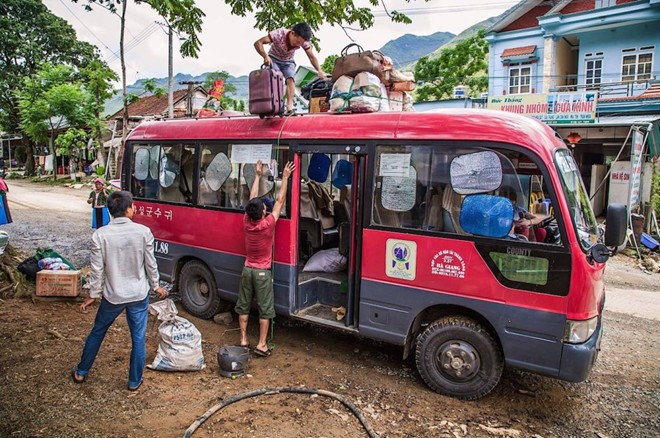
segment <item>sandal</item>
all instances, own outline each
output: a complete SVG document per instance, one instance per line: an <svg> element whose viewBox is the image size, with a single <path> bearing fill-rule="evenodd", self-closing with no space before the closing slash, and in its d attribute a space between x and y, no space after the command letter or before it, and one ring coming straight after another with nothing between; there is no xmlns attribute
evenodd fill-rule
<svg viewBox="0 0 660 438"><path fill-rule="evenodd" d="M289 109L291 110L286 110L283 114L284 117L287 117L291 116L296 115L296 113L295 109Z"/></svg>
<svg viewBox="0 0 660 438"><path fill-rule="evenodd" d="M272 354L272 350L269 348L266 350L261 350L255 347L254 350L253 350L256 355L262 357L268 357Z"/></svg>
<svg viewBox="0 0 660 438"><path fill-rule="evenodd" d="M81 384L85 382L85 380L86 376L82 376L78 374L76 369L74 367L71 372L71 377L74 384Z"/></svg>

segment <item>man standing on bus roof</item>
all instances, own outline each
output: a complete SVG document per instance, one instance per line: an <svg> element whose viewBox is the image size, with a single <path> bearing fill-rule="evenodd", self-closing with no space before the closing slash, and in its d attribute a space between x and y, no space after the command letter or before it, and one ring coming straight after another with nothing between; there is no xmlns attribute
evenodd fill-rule
<svg viewBox="0 0 660 438"><path fill-rule="evenodd" d="M294 59L295 51L302 47L319 77L324 81L327 77L320 65L309 42L313 36L310 26L306 23L302 22L295 25L292 29L282 28L271 31L269 34L257 40L254 44L255 49L263 58L264 64L282 72L285 78L287 90L287 102L285 115L294 115L293 100L295 92L295 84L294 80L296 65ZM264 48L264 44L270 44L271 46L267 54Z"/></svg>
<svg viewBox="0 0 660 438"><path fill-rule="evenodd" d="M267 343L267 337L270 321L275 315L273 289L271 272L272 248L275 226L285 202L289 177L296 167L290 161L284 167L281 186L279 193L271 214L267 215L267 207L258 195L260 179L262 175L262 163L260 159L256 165L256 176L251 188L250 199L246 206L246 213L243 220L243 224L245 235L246 257L245 264L241 275L238 299L234 310L239 316L240 338L240 346L249 346L247 335L247 329L249 314L253 296L256 295L257 306L259 313L259 341L254 349L254 353L265 358L271 355L271 351Z"/></svg>

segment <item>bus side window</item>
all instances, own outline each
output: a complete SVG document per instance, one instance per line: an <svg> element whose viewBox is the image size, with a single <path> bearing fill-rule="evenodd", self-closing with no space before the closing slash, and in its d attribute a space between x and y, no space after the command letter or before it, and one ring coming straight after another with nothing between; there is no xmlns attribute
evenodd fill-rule
<svg viewBox="0 0 660 438"><path fill-rule="evenodd" d="M160 145L134 145L133 150L133 167L131 192L137 198L158 199L160 186L158 181L159 177L159 165L162 149Z"/></svg>
<svg viewBox="0 0 660 438"><path fill-rule="evenodd" d="M159 200L173 203L192 204L192 185L194 158L194 149L180 145L166 146L162 148L159 164L159 175L158 179L160 187Z"/></svg>
<svg viewBox="0 0 660 438"><path fill-rule="evenodd" d="M390 151L388 147L380 147L383 152L379 154L377 170L375 177L372 219L373 223L391 227L413 227L412 212L417 203L417 171L411 162L410 153L401 152L401 147L395 147Z"/></svg>
<svg viewBox="0 0 660 438"><path fill-rule="evenodd" d="M203 147L200 156L200 172L198 186L198 204L204 206L215 206L230 207L226 187L232 172L232 166L227 155L228 145L209 145Z"/></svg>

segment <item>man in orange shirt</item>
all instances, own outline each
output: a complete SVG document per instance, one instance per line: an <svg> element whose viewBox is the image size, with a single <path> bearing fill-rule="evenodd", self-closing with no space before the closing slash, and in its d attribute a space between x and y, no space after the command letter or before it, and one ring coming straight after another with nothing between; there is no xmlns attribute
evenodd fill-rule
<svg viewBox="0 0 660 438"><path fill-rule="evenodd" d="M270 321L275 315L271 269L272 255L272 246L275 227L285 201L289 177L295 168L292 162L287 163L284 168L281 187L271 214L267 215L266 206L258 196L259 184L262 173L262 163L259 159L256 168L256 176L251 188L250 196L243 222L245 234L246 252L246 260L241 276L238 300L235 307L235 312L239 315L240 341L240 346L248 346L247 331L248 320L252 298L256 293L257 305L259 312L259 340L254 350L255 354L265 357L270 356L271 351L267 343L267 337Z"/></svg>

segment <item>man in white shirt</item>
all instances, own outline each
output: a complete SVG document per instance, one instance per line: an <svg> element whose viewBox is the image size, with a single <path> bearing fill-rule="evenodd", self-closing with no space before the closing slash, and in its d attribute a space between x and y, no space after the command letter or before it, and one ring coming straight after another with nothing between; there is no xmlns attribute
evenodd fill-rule
<svg viewBox="0 0 660 438"><path fill-rule="evenodd" d="M84 312L97 298L101 298L93 327L85 342L80 362L72 371L71 376L74 383L79 384L84 382L89 371L92 366L107 331L117 317L125 310L132 342L129 371L128 389L134 391L140 387L146 359L146 332L150 287L162 298L167 297L167 291L159 286L159 275L153 250L154 238L148 227L133 222L134 208L132 195L124 190L108 195L107 206L110 214L113 218L107 226L97 229L92 236L90 287L90 296L83 301L79 309Z"/></svg>

